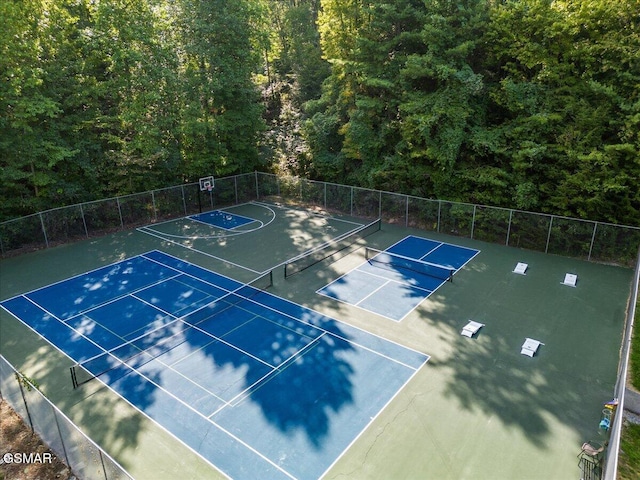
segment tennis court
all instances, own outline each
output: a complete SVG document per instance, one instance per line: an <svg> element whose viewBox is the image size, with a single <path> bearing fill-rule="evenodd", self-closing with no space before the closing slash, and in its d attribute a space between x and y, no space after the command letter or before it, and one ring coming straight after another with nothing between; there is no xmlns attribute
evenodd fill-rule
<svg viewBox="0 0 640 480"><path fill-rule="evenodd" d="M350 304L392 320L399 321L405 317L447 281L452 281L454 275L478 254L478 250L436 241L416 236L408 236L383 251L368 248L365 262L317 291L320 294Z"/></svg>
<svg viewBox="0 0 640 480"><path fill-rule="evenodd" d="M138 480L185 478L340 478L561 479L578 477L577 455L583 442L603 438L598 428L604 403L610 401L616 379L620 342L632 273L630 269L489 243L439 232L374 221L375 216L330 215L321 209L254 201L222 208L209 219L181 217L0 260L0 352L21 371L38 382L43 393ZM374 288L375 279L362 286L386 304L400 303L407 311L401 321L316 292L365 265L412 288L425 275L415 273L415 262L438 265L452 271L453 282L439 278L431 294L414 303ZM544 344L533 357L520 354L526 337ZM484 325L472 339L460 334L470 319ZM411 259L395 273L386 260ZM578 277L575 288L562 283L568 272ZM520 262L529 265L524 276L513 271ZM332 189L328 185L326 205L330 205Z"/></svg>
<svg viewBox="0 0 640 480"><path fill-rule="evenodd" d="M271 285L270 273L246 285L156 250L139 255L4 301L0 305L76 362L71 369L71 380L78 389L96 377L224 473L236 479L275 478L319 478L427 360L428 356L375 336L261 290Z"/></svg>

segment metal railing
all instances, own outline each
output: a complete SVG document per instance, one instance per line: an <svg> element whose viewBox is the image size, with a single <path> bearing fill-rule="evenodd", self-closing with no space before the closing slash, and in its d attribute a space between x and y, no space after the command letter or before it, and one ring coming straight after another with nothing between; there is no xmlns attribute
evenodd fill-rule
<svg viewBox="0 0 640 480"><path fill-rule="evenodd" d="M614 390L614 398L618 399L618 403L615 414L612 420L609 441L605 458L604 474L603 478L606 480L613 480L617 479L618 458L623 420L624 404L624 400L631 348L635 316L635 312L638 300L638 292L640 285L640 248L637 253L637 261L627 308L627 315L620 357L617 380Z"/></svg>
<svg viewBox="0 0 640 480"><path fill-rule="evenodd" d="M86 480L115 480L120 479L133 480L131 476L112 458L88 437L42 393L26 378L18 372L4 357L0 354L0 395L20 416L23 420L42 440L59 459L67 464L76 477ZM35 452L8 452L13 453L29 454Z"/></svg>

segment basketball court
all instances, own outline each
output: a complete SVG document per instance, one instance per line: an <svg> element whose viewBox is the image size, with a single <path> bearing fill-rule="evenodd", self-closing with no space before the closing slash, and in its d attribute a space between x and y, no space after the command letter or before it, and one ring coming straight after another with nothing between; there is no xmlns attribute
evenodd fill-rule
<svg viewBox="0 0 640 480"><path fill-rule="evenodd" d="M37 380L43 393L137 479L180 478L435 478L450 479L577 478L580 444L598 438L603 404L611 400L632 270L593 263L344 215L265 200L226 205L202 204L202 212L153 222L134 229L1 260L0 352L28 376ZM526 338L542 342L533 356L520 353ZM470 320L483 326L468 337L460 333ZM214 182L201 186L205 196L215 193ZM528 265L524 275L513 271L519 263ZM565 283L567 272L578 280L572 287Z"/></svg>

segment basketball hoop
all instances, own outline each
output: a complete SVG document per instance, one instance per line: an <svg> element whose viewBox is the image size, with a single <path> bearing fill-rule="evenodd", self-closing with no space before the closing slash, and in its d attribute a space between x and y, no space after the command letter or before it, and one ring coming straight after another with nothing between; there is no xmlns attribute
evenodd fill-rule
<svg viewBox="0 0 640 480"><path fill-rule="evenodd" d="M212 176L207 176L209 177L204 177L199 179L199 184L201 192L202 191L206 191L210 193L211 193L214 188L214 177Z"/></svg>

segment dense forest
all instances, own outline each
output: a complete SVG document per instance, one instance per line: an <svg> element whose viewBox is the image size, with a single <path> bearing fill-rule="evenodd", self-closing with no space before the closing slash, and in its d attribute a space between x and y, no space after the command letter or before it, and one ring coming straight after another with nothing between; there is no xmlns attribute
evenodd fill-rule
<svg viewBox="0 0 640 480"><path fill-rule="evenodd" d="M0 12L0 221L55 206L177 184L210 174L221 176L260 169L429 197L488 204L640 226L640 2L634 0L2 0Z"/></svg>

